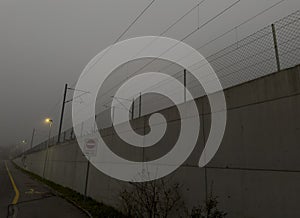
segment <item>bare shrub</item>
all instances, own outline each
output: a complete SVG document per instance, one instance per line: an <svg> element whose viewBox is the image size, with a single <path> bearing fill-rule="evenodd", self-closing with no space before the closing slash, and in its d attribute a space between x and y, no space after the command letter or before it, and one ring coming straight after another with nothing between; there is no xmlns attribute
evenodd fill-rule
<svg viewBox="0 0 300 218"><path fill-rule="evenodd" d="M207 200L204 202L204 206L200 205L192 209L191 218L223 218L228 214L218 209L218 204L217 197L212 195L212 193L211 193Z"/></svg>
<svg viewBox="0 0 300 218"><path fill-rule="evenodd" d="M180 192L180 185L177 183L170 183L162 179L152 181L139 183L130 183L130 188L123 190L120 194L122 204L125 215L129 217L136 217L159 218L164 218L171 217L171 214L175 213L180 216L175 217L182 217L186 210Z"/></svg>

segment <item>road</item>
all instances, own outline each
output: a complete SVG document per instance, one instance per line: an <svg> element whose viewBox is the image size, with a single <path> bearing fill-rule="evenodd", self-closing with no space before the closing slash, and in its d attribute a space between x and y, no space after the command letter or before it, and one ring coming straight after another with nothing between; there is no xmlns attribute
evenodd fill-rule
<svg viewBox="0 0 300 218"><path fill-rule="evenodd" d="M84 218L88 217L85 213L64 199L55 195L48 187L33 179L19 170L9 161L0 160L0 218L10 217L25 218L69 218ZM8 211L8 206L13 203L15 206L9 208L14 208L14 213Z"/></svg>

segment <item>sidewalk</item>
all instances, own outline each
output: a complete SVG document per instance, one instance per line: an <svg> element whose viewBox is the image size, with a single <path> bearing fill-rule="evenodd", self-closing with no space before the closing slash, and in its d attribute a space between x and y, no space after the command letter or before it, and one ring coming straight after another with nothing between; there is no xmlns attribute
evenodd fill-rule
<svg viewBox="0 0 300 218"><path fill-rule="evenodd" d="M16 204L16 210L17 218L80 218L84 218L88 217L85 213L72 204L58 196L57 196L45 185L29 177L29 175L25 174L19 170L12 164L7 160L7 165L17 188L19 192L19 198Z"/></svg>

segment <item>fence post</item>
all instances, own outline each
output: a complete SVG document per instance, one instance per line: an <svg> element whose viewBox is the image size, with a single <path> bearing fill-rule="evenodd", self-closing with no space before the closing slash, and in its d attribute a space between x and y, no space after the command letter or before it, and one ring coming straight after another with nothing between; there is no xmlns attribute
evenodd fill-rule
<svg viewBox="0 0 300 218"><path fill-rule="evenodd" d="M82 121L81 124L81 132L80 136L82 137L83 135L84 121Z"/></svg>
<svg viewBox="0 0 300 218"><path fill-rule="evenodd" d="M184 69L184 104L186 101L186 69Z"/></svg>
<svg viewBox="0 0 300 218"><path fill-rule="evenodd" d="M277 70L280 71L281 67L280 66L280 62L279 55L278 46L276 33L275 26L274 24L271 25L272 29L273 37L274 44L275 54L277 66Z"/></svg>
<svg viewBox="0 0 300 218"><path fill-rule="evenodd" d="M131 112L131 120L135 119L134 118L134 103L135 99L133 97L132 104L131 109L132 107Z"/></svg>
<svg viewBox="0 0 300 218"><path fill-rule="evenodd" d="M139 117L141 117L142 109L141 110L142 104L142 93L140 93L139 100Z"/></svg>
<svg viewBox="0 0 300 218"><path fill-rule="evenodd" d="M89 171L90 167L90 159L88 156L87 165L86 172L85 181L84 196L84 200L86 200L87 196L87 191L89 179L89 173L90 169Z"/></svg>
<svg viewBox="0 0 300 218"><path fill-rule="evenodd" d="M95 133L97 128L97 115L95 115L95 120L93 132Z"/></svg>
<svg viewBox="0 0 300 218"><path fill-rule="evenodd" d="M112 115L111 120L112 118L111 122L112 120L112 128L114 126L114 122L115 110L115 106L112 106Z"/></svg>
<svg viewBox="0 0 300 218"><path fill-rule="evenodd" d="M73 128L71 129L70 140L74 139L73 138L74 130Z"/></svg>

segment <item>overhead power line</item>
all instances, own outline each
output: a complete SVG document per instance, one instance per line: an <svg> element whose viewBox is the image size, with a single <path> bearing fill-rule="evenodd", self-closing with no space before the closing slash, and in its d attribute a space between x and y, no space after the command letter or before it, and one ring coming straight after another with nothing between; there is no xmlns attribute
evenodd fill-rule
<svg viewBox="0 0 300 218"><path fill-rule="evenodd" d="M155 1L156 0L152 0L142 11L130 24L121 34L115 41L114 43L117 43L128 31L139 19L151 6Z"/></svg>
<svg viewBox="0 0 300 218"><path fill-rule="evenodd" d="M233 3L207 21L188 34L180 40L178 42L167 49L161 54L157 57L152 60L146 64L144 65L136 71L130 74L129 76L131 76L139 72L152 63L160 58L161 56L175 47L181 42L188 38L192 35L197 32L204 27L217 18L222 15L233 7L241 1L242 0L238 0ZM121 81L116 85L109 89L102 95L100 96L103 96L110 92L110 91L116 87L118 87L124 81ZM197 7L193 7L194 9ZM189 10L190 12L193 10Z"/></svg>

